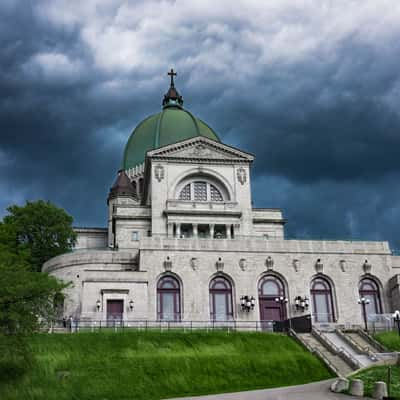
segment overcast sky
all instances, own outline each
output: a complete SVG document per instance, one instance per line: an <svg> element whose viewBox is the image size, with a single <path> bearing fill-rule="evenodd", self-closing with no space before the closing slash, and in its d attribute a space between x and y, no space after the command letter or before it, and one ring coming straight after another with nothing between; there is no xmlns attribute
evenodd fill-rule
<svg viewBox="0 0 400 400"><path fill-rule="evenodd" d="M393 248L400 249L400 2L396 0L295 1L291 0L245 1L150 1L0 0L0 217L11 203L23 204L26 200L47 199L66 209L80 226L106 226L106 197L119 167L124 146L132 130L144 117L161 109L161 100L168 87L167 70L172 67L178 71L177 86L185 101L185 107L212 126L224 142L255 154L252 183L254 205L258 207L280 207L288 220L287 237L389 240Z"/></svg>

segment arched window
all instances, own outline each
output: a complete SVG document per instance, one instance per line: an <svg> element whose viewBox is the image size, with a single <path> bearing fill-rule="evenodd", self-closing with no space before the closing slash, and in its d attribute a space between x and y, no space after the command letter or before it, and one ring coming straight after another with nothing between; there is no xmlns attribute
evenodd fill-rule
<svg viewBox="0 0 400 400"><path fill-rule="evenodd" d="M181 318L180 295L180 286L178 281L174 277L170 276L166 276L161 278L158 282L157 289L157 316L159 320L166 321L179 321Z"/></svg>
<svg viewBox="0 0 400 400"><path fill-rule="evenodd" d="M258 285L259 302L260 310L260 319L263 321L280 321L286 319L286 304L279 302L275 301L275 299L281 297L285 297L285 291L284 286L282 282L279 278L272 275L268 275L261 279Z"/></svg>
<svg viewBox="0 0 400 400"><path fill-rule="evenodd" d="M375 281L369 278L365 278L360 281L359 287L359 294L361 299L363 297L369 300L369 304L366 305L366 311L367 315L372 314L379 314L382 312L380 296L379 288Z"/></svg>
<svg viewBox="0 0 400 400"><path fill-rule="evenodd" d="M222 277L215 277L210 283L209 289L210 297L210 316L212 320L219 321L224 321L233 319L232 291L232 287L230 283L226 278Z"/></svg>
<svg viewBox="0 0 400 400"><path fill-rule="evenodd" d="M335 320L333 302L332 294L332 290L330 285L328 281L322 278L318 277L313 280L311 284L311 293L313 312L314 317L316 322L332 322Z"/></svg>
<svg viewBox="0 0 400 400"><path fill-rule="evenodd" d="M196 201L206 201L219 202L224 200L221 192L216 186L211 183L204 181L194 181L186 184L181 190L179 196L179 200Z"/></svg>

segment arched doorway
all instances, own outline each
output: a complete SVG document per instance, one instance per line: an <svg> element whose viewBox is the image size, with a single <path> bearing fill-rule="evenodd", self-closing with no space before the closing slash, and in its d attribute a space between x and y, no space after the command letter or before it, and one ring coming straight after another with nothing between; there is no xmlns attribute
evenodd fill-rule
<svg viewBox="0 0 400 400"><path fill-rule="evenodd" d="M287 314L286 309L286 304L279 302L274 299L281 297L285 297L285 290L282 281L278 278L272 275L267 275L260 280L258 287L259 298L260 314L260 319L263 321L281 321L285 319Z"/></svg>
<svg viewBox="0 0 400 400"><path fill-rule="evenodd" d="M321 277L316 277L311 283L311 296L313 312L314 320L321 323L328 322L333 322L335 319L333 301L332 293L332 289L330 283L325 279Z"/></svg>
<svg viewBox="0 0 400 400"><path fill-rule="evenodd" d="M181 318L180 293L180 285L177 279L171 276L164 276L158 281L157 290L157 318L162 321L179 321Z"/></svg>
<svg viewBox="0 0 400 400"><path fill-rule="evenodd" d="M210 305L210 316L211 320L218 321L225 321L233 319L232 290L232 286L230 282L226 278L222 276L218 276L211 280L209 287Z"/></svg>
<svg viewBox="0 0 400 400"><path fill-rule="evenodd" d="M366 304L366 312L367 316L373 314L378 314L382 313L380 294L379 288L376 282L369 278L365 278L360 281L359 288L359 294L360 298L364 298L369 300L369 304Z"/></svg>

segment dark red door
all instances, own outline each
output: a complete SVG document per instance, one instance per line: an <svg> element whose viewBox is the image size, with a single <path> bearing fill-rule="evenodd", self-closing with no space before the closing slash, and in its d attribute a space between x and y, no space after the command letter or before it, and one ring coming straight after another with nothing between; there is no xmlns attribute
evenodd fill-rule
<svg viewBox="0 0 400 400"><path fill-rule="evenodd" d="M107 300L107 320L110 325L113 325L118 322L119 323L122 321L123 317L123 300Z"/></svg>
<svg viewBox="0 0 400 400"><path fill-rule="evenodd" d="M275 299L265 299L259 298L260 308L260 316L262 321L263 329L270 329L273 325L270 321L280 321L284 320L286 315L284 306L276 302Z"/></svg>

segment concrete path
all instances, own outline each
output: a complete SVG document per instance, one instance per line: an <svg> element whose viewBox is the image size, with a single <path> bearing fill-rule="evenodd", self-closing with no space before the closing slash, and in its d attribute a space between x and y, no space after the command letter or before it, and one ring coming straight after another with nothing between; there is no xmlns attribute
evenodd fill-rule
<svg viewBox="0 0 400 400"><path fill-rule="evenodd" d="M176 399L174 400L326 400L341 400L362 399L361 397L357 397L333 393L330 390L330 385L335 379L327 380L304 385L272 389L259 390L243 392L230 393L214 395L194 397L187 397Z"/></svg>

